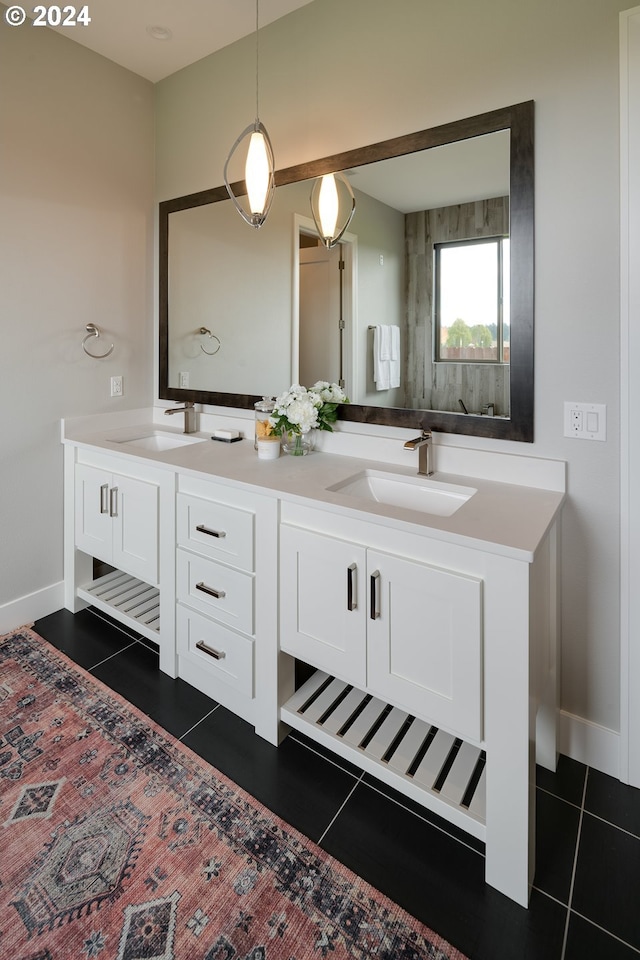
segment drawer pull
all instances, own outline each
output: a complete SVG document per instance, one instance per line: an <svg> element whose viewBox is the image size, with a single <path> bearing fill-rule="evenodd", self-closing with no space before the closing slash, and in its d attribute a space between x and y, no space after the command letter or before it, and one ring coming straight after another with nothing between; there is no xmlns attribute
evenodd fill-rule
<svg viewBox="0 0 640 960"><path fill-rule="evenodd" d="M223 538L227 535L225 531L220 531L214 530L207 528L204 524L200 524L196 526L196 531L217 538Z"/></svg>
<svg viewBox="0 0 640 960"><path fill-rule="evenodd" d="M207 585L203 582L201 582L196 584L196 589L201 591L217 599L221 599L225 597L225 591L216 589Z"/></svg>
<svg viewBox="0 0 640 960"><path fill-rule="evenodd" d="M109 517L118 517L118 487L114 487L110 489L109 500Z"/></svg>
<svg viewBox="0 0 640 960"><path fill-rule="evenodd" d="M370 619L375 620L380 616L378 588L380 577L380 572L377 570L370 575Z"/></svg>
<svg viewBox="0 0 640 960"><path fill-rule="evenodd" d="M109 484L105 483L100 486L100 514L108 514L108 498Z"/></svg>
<svg viewBox="0 0 640 960"><path fill-rule="evenodd" d="M354 562L347 567L347 607L348 611L354 611L357 607L357 565Z"/></svg>
<svg viewBox="0 0 640 960"><path fill-rule="evenodd" d="M225 651L219 651L209 647L202 641L196 642L196 648L217 660L223 660L226 656Z"/></svg>

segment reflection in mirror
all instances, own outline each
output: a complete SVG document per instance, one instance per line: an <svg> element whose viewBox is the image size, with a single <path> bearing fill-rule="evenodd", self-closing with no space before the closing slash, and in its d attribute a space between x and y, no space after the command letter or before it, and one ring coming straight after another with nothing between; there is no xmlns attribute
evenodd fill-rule
<svg viewBox="0 0 640 960"><path fill-rule="evenodd" d="M161 397L249 407L256 396L275 395L296 381L309 385L319 379L340 381L353 403L341 413L350 419L532 440L532 104L526 104L282 172L269 219L260 232L248 233L220 189L161 203L161 308L160 327ZM346 172L356 197L356 214L340 244L328 251L319 240L308 206L312 179L331 165ZM493 316L478 312L483 281L467 272L442 285L448 271L437 268L444 251L463 250L463 244L492 249ZM200 332L203 327L220 341L220 350L210 356L210 343ZM472 293L452 305L448 291ZM518 282L515 295L509 289L510 278Z"/></svg>

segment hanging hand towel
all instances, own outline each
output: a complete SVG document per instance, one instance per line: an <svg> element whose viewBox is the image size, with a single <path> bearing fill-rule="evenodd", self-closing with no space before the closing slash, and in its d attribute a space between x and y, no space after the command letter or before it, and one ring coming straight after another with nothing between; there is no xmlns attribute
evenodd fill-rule
<svg viewBox="0 0 640 960"><path fill-rule="evenodd" d="M374 380L377 390L385 390L400 387L400 330L398 325L378 325L374 328L373 347L373 362Z"/></svg>
<svg viewBox="0 0 640 960"><path fill-rule="evenodd" d="M389 383L390 388L398 388L400 385L400 330L398 325L392 325L388 328L390 333Z"/></svg>
<svg viewBox="0 0 640 960"><path fill-rule="evenodd" d="M373 346L373 377L377 390L387 390L390 386L390 360L383 354L389 351L388 343L389 343L388 327L378 325L374 327Z"/></svg>
<svg viewBox="0 0 640 960"><path fill-rule="evenodd" d="M392 335L393 327L389 325L382 325L379 327L380 333L380 360L385 361L395 359L393 355L393 342Z"/></svg>

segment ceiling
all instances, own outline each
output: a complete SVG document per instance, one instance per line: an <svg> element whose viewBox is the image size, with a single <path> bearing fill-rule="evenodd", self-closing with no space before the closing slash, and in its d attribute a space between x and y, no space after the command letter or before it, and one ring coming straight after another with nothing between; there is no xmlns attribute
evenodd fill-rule
<svg viewBox="0 0 640 960"><path fill-rule="evenodd" d="M256 0L90 0L86 5L91 21L88 25L62 26L51 28L152 82L156 82L255 31L256 21ZM264 26L313 1L311 0L262 0L259 7L259 26ZM11 6L10 0L0 0L6 7ZM33 10L35 4L31 3L24 9ZM77 2L76 11L84 6Z"/></svg>

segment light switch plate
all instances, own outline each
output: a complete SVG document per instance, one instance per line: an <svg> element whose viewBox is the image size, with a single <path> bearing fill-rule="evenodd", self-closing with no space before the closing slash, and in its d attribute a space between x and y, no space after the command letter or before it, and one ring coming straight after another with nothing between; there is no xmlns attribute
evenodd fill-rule
<svg viewBox="0 0 640 960"><path fill-rule="evenodd" d="M564 436L582 439L606 441L606 404L584 403L565 401L564 406Z"/></svg>

